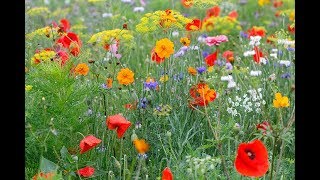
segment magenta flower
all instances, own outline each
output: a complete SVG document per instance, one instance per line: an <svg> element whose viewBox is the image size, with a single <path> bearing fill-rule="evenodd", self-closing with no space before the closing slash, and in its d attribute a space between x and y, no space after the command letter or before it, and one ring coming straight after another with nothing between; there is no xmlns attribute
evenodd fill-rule
<svg viewBox="0 0 320 180"><path fill-rule="evenodd" d="M217 46L221 44L219 43L225 42L229 41L228 40L227 36L223 35L217 35L219 36L210 37L206 37L205 41L208 46L212 46L215 45Z"/></svg>

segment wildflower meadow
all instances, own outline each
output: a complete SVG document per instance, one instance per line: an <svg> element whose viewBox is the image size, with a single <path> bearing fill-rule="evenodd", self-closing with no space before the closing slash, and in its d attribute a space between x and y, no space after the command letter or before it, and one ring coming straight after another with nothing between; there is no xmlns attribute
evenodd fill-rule
<svg viewBox="0 0 320 180"><path fill-rule="evenodd" d="M90 179L105 180L216 180L243 180L248 179L274 180L279 179L284 180L295 179L295 0L25 0L25 179L32 180Z"/></svg>

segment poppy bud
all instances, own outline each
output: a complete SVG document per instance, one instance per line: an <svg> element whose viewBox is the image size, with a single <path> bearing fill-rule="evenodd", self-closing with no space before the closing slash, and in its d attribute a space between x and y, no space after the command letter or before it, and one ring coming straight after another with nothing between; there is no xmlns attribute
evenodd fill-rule
<svg viewBox="0 0 320 180"><path fill-rule="evenodd" d="M128 28L126 23L123 24L123 29L128 29Z"/></svg>

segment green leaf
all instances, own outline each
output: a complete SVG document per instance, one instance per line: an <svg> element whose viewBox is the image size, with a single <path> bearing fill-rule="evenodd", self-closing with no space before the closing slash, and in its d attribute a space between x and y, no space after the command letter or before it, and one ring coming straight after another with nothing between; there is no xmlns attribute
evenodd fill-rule
<svg viewBox="0 0 320 180"><path fill-rule="evenodd" d="M57 170L60 167L51 161L47 159L42 156L41 155L40 167L40 171L44 173L52 172Z"/></svg>
<svg viewBox="0 0 320 180"><path fill-rule="evenodd" d="M66 147L64 146L63 146L60 151L61 156L63 159L67 159L66 158L69 154L69 153Z"/></svg>

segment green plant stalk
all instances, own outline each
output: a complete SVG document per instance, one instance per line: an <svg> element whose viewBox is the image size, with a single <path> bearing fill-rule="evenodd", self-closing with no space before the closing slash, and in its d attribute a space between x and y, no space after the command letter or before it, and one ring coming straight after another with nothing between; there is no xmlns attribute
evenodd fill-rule
<svg viewBox="0 0 320 180"><path fill-rule="evenodd" d="M135 178L135 180L138 180L140 175L141 167L142 159L139 158L138 167Z"/></svg>
<svg viewBox="0 0 320 180"><path fill-rule="evenodd" d="M272 156L271 169L270 180L272 180L273 174L274 163L275 159L275 155L276 143L278 139L277 135L274 140L273 148L272 152L273 152Z"/></svg>

